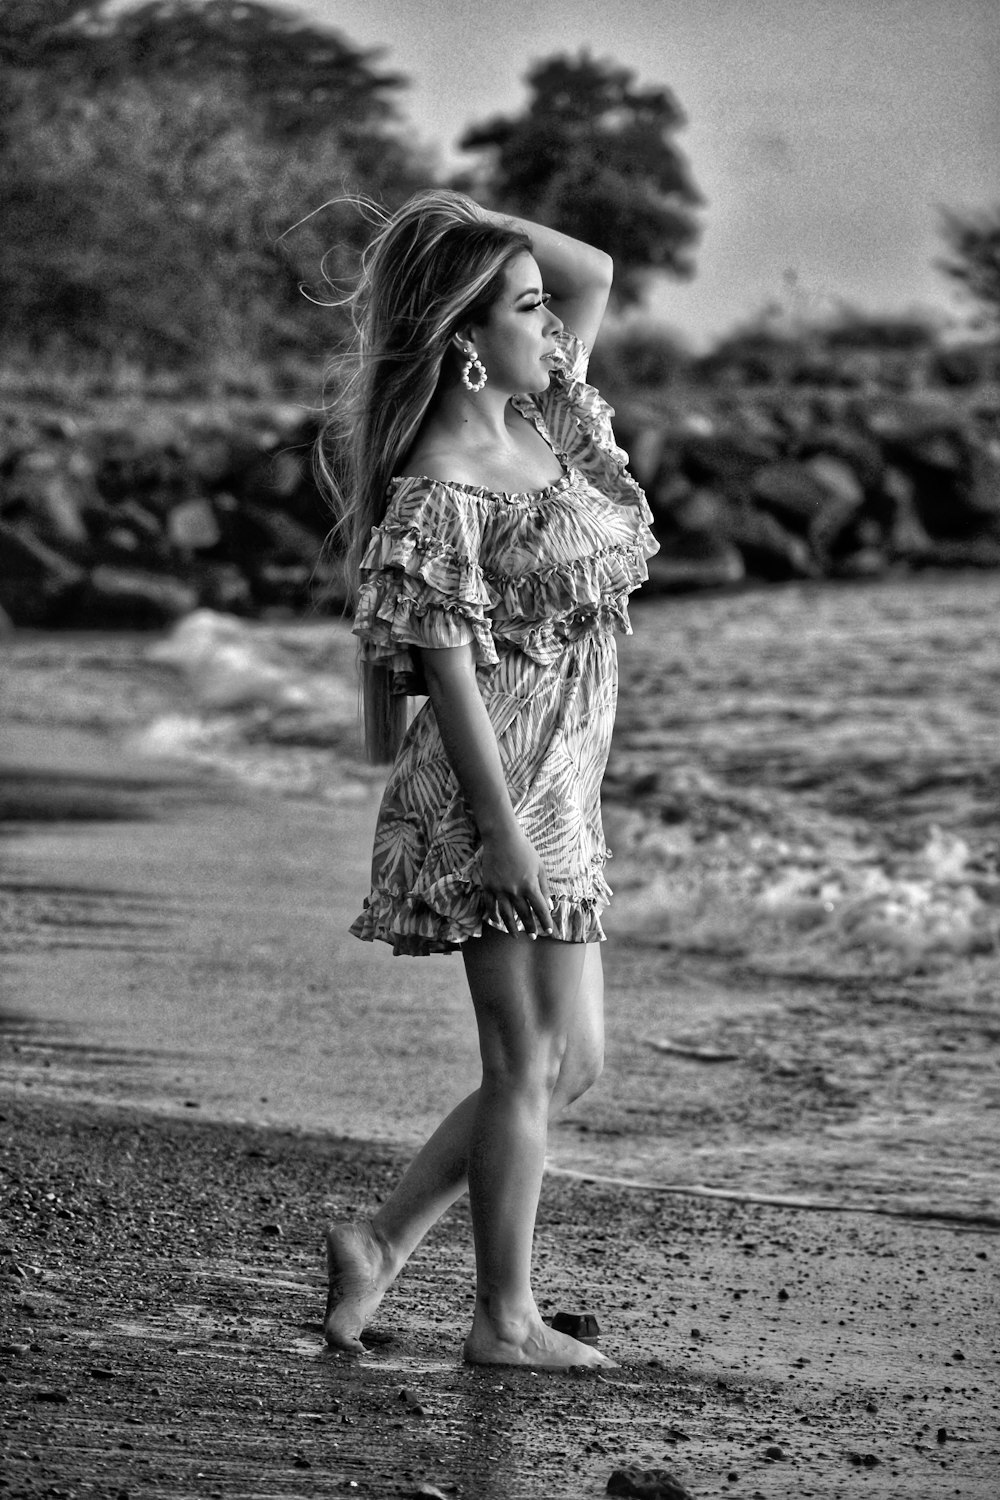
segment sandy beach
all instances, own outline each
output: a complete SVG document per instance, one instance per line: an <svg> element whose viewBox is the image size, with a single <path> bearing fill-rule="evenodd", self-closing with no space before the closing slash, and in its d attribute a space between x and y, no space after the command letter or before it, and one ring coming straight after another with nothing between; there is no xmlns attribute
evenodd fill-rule
<svg viewBox="0 0 1000 1500"><path fill-rule="evenodd" d="M617 1369L599 1377L467 1370L458 1357L473 1290L468 1214L459 1205L430 1237L382 1309L361 1362L322 1349L322 1223L377 1200L421 1130L475 1078L475 1044L453 964L404 964L341 938L362 884L376 783L342 766L324 799L284 794L195 765L137 754L133 730L170 706L171 687L126 650L97 716L80 707L90 677L75 658L74 708L39 640L7 657L34 710L7 714L3 739L2 948L3 1327L0 1331L6 1494L21 1496L282 1496L452 1494L500 1500L571 1500L604 1494L611 1471L628 1464L668 1471L695 1497L990 1497L996 1495L999 1455L994 1064L967 1039L995 1036L989 975L963 969L957 995L937 970L868 982L752 971L745 952L638 941L627 891L618 943L608 944L609 994L625 997L611 1019L608 1077L556 1130L538 1227L537 1284L543 1311L593 1311ZM867 1069L875 1090L903 1051L911 1070L891 1074L902 1121L844 1104ZM906 1088L923 1089L929 1109L909 1119Z"/></svg>

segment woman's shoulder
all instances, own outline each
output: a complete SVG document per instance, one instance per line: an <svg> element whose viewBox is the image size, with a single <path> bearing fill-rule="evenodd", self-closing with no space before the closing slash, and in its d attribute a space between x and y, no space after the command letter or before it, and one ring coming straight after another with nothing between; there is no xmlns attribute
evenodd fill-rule
<svg viewBox="0 0 1000 1500"><path fill-rule="evenodd" d="M447 429L439 429L433 433L421 435L408 455L400 473L391 480L391 485L409 496L449 494L460 496L487 493L480 483L475 461Z"/></svg>
<svg viewBox="0 0 1000 1500"><path fill-rule="evenodd" d="M489 493L483 487L454 478L445 478L422 472L406 472L392 478L389 483L388 492L389 507L426 510L441 506L447 506L464 508L477 506Z"/></svg>
<svg viewBox="0 0 1000 1500"><path fill-rule="evenodd" d="M389 481L386 510L377 532L383 536L407 536L422 540L420 544L433 549L472 555L478 551L484 530L484 507L482 494L471 487L421 474L402 474Z"/></svg>

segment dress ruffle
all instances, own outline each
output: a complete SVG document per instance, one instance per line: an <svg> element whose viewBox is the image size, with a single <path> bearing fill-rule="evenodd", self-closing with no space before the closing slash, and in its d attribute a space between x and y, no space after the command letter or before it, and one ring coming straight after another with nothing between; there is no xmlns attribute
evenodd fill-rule
<svg viewBox="0 0 1000 1500"><path fill-rule="evenodd" d="M650 529L652 517L644 492L627 469L628 454L616 441L612 425L614 410L595 387L584 381L590 354L576 335L565 329L556 339L564 354L564 366L554 367L548 390L537 396L515 397L512 404L537 426L542 435L549 440L566 463L576 467L610 499L637 510L642 523L643 541L650 544L645 556L650 556L659 549Z"/></svg>
<svg viewBox="0 0 1000 1500"><path fill-rule="evenodd" d="M394 955L423 956L456 952L467 939L481 937L485 925L506 932L502 923L489 913L482 889L469 876L455 875L443 879L426 891L410 891L390 886L375 886L365 902L363 911L349 930L364 941L383 941L391 944ZM602 942L606 937L599 916L613 894L602 872L595 872L588 894L555 896L551 905L554 940L577 943Z"/></svg>
<svg viewBox="0 0 1000 1500"><path fill-rule="evenodd" d="M411 648L446 648L472 644L479 664L496 665L498 657L487 615L493 602L477 558L481 529L475 508L465 503L452 504L441 485L417 494L373 532L361 564L361 579L353 631L363 639L363 659L388 667L396 693L410 694L426 692L422 670Z"/></svg>

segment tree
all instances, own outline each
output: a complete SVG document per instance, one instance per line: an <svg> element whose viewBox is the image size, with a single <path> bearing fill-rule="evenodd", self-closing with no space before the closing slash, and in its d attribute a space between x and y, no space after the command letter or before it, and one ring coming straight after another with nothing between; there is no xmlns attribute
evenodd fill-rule
<svg viewBox="0 0 1000 1500"><path fill-rule="evenodd" d="M685 121L674 95L666 88L636 88L631 70L594 58L584 49L575 57L560 55L539 62L526 74L530 100L520 116L494 118L469 128L459 143L462 150L482 153L487 162L464 183L499 209L541 220L603 249L617 262L616 295L621 303L639 301L648 273L658 271L681 277L693 274L690 253L700 231L693 212L703 201L690 175L688 163L671 138Z"/></svg>
<svg viewBox="0 0 1000 1500"><path fill-rule="evenodd" d="M1000 203L979 212L960 213L946 210L942 212L943 232L951 254L937 263L940 269L960 284L966 293L978 306L978 323L983 327L1000 332Z"/></svg>
<svg viewBox="0 0 1000 1500"><path fill-rule="evenodd" d="M0 291L8 340L20 353L92 361L94 355L147 366L264 364L292 351L313 352L337 340L339 319L311 307L299 292L300 281L316 285L324 250L336 246L328 264L333 277L350 275L368 232L359 215L342 204L311 213L329 200L362 190L392 204L426 183L428 175L394 127L400 78L373 69L375 55L264 4L182 0L117 11L67 0L11 0L12 24L0 49L0 188L5 230L0 239Z"/></svg>
<svg viewBox="0 0 1000 1500"><path fill-rule="evenodd" d="M376 71L380 50L359 50L335 31L314 25L298 13L254 0L148 0L144 4L114 11L86 29L90 39L90 86L107 89L128 78L153 83L167 78L194 84L225 78L239 104L258 118L269 135L286 138L335 131L340 143L356 143L397 123L395 97L406 82L402 75Z"/></svg>

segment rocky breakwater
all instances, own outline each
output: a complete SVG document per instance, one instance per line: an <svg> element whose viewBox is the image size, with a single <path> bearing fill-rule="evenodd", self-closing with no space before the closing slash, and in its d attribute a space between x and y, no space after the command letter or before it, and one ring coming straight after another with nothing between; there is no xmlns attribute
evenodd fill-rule
<svg viewBox="0 0 1000 1500"><path fill-rule="evenodd" d="M251 616L271 610L298 614L318 604L338 608L337 561L323 552L332 519L312 480L309 460L315 421L296 406L198 407L141 405L132 410L118 406L75 414L40 415L29 408L7 415L0 430L0 609L15 625L34 626L158 627L201 606Z"/></svg>
<svg viewBox="0 0 1000 1500"><path fill-rule="evenodd" d="M0 420L0 615L21 626L158 627L201 607L249 617L338 609L342 596L338 560L324 545L332 520L312 478L309 458L316 420L301 408L269 403L189 406L137 400L133 406L91 404L79 412L47 414L27 405ZM619 430L651 499L661 551L650 567L653 588L676 590L802 578L874 576L899 569L1000 566L1000 395L985 388L959 398L945 391L908 394L719 388L679 397L674 410L641 419L620 400Z"/></svg>
<svg viewBox="0 0 1000 1500"><path fill-rule="evenodd" d="M871 577L902 569L1000 567L1000 394L982 389L973 401L930 390L915 394L747 390L686 399L671 416L622 435L632 444L635 471L647 488L662 549L649 568L653 584L665 590L791 579Z"/></svg>

